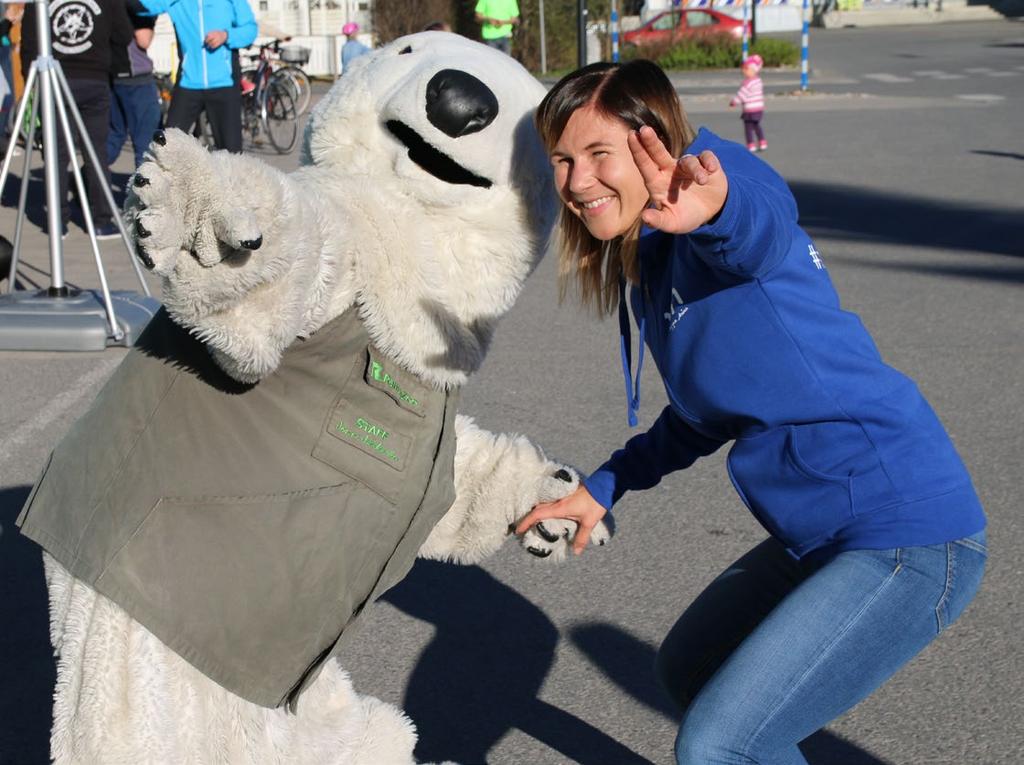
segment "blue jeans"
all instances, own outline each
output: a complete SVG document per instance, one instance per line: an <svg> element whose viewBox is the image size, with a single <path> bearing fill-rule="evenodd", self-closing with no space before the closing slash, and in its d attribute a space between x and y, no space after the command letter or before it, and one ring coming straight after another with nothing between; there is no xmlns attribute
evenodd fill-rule
<svg viewBox="0 0 1024 765"><path fill-rule="evenodd" d="M113 96L110 113L110 125L107 143L107 151L108 161L112 164L118 157L127 137L131 138L135 159L136 168L142 163L145 151L159 126L161 117L160 98L155 82L151 81L139 84L126 84L114 82L112 89Z"/></svg>
<svg viewBox="0 0 1024 765"><path fill-rule="evenodd" d="M511 55L511 36L498 37L500 38L484 39L483 42L488 46L494 48L508 55Z"/></svg>
<svg viewBox="0 0 1024 765"><path fill-rule="evenodd" d="M773 538L757 546L719 575L680 617L660 647L656 668L660 683L684 712L675 748L678 765L754 764L807 765L797 744L868 696L956 619L972 599L981 583L987 555L984 532L957 541L938 545L884 550L846 551L820 563L796 562Z"/></svg>

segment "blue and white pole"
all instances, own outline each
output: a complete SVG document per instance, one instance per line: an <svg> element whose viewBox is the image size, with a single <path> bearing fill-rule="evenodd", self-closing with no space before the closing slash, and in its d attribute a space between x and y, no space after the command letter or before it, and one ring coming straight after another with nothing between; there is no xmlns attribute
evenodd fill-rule
<svg viewBox="0 0 1024 765"><path fill-rule="evenodd" d="M809 57L809 0L803 0L802 13L801 61L801 91L808 91Z"/></svg>
<svg viewBox="0 0 1024 765"><path fill-rule="evenodd" d="M617 4L616 0L612 0L611 7L611 60L616 63L619 62L619 20L617 10Z"/></svg>
<svg viewBox="0 0 1024 765"><path fill-rule="evenodd" d="M742 19L743 23L742 36L742 56L741 60L745 60L748 56L749 50L748 38L749 34L748 13L748 2L752 2L754 0L742 0Z"/></svg>

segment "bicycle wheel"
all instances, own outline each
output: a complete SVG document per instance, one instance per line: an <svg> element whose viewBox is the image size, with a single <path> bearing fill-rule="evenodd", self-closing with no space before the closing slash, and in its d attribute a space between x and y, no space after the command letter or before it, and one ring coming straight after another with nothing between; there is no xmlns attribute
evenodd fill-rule
<svg viewBox="0 0 1024 765"><path fill-rule="evenodd" d="M212 150L216 148L214 139L213 130L205 109L200 113L193 130L193 136L206 148Z"/></svg>
<svg viewBox="0 0 1024 765"><path fill-rule="evenodd" d="M34 131L32 121L34 92L25 95L29 100L20 126L18 139L22 146L27 144L29 133L33 132L33 145L36 150L42 151L43 145L41 113L36 113L34 124Z"/></svg>
<svg viewBox="0 0 1024 765"><path fill-rule="evenodd" d="M311 84L308 76L300 67L292 65L279 69L278 73L286 78L296 109L296 114L300 116L305 113L309 106L311 98Z"/></svg>
<svg viewBox="0 0 1024 765"><path fill-rule="evenodd" d="M294 101L286 86L276 78L269 81L267 87L261 94L261 120L264 131L275 149L282 154L290 152L295 145L297 134L297 116Z"/></svg>
<svg viewBox="0 0 1024 765"><path fill-rule="evenodd" d="M154 78L158 93L161 115L160 124L162 128L166 125L166 120L170 105L174 85L169 74L155 73Z"/></svg>

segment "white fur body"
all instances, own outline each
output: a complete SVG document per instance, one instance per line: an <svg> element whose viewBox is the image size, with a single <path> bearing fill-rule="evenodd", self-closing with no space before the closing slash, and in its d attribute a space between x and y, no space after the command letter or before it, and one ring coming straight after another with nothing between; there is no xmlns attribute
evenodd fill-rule
<svg viewBox="0 0 1024 765"><path fill-rule="evenodd" d="M43 555L50 601L51 639L58 656L58 680L55 694L51 757L61 765L411 765L416 736L412 723L394 706L354 692L348 676L335 661L329 662L303 695L294 714L285 708L268 709L241 699L213 682L168 648L118 606L73 577L48 555Z"/></svg>
<svg viewBox="0 0 1024 765"><path fill-rule="evenodd" d="M164 304L173 318L205 342L220 365L237 380L254 383L274 370L294 338L308 336L355 304L376 348L437 389L459 387L484 359L496 322L511 306L542 252L554 213L550 167L532 127L532 113L544 89L507 56L449 34L429 33L408 37L360 59L319 104L306 131L303 168L286 175L251 157L208 152L182 133L170 130L139 170L128 205L140 246L163 281ZM214 764L412 765L415 730L396 707L355 693L346 673L332 659L298 701L295 711L263 708L230 694L171 651L116 605L45 557L51 605L51 637L59 659L51 753L58 765ZM456 423L455 502L420 551L426 557L473 564L496 550L510 535L509 526L539 502L559 499L578 487L578 474L549 459L524 437L491 435L461 416ZM421 115L424 90L435 72L453 67L472 73L496 94L502 110L486 129L452 140ZM384 125L390 119L409 124L431 144L493 184L487 189L443 182L418 166ZM548 533L528 532L522 544L536 555L564 558L575 526L547 521ZM602 524L592 538L603 545L609 534Z"/></svg>

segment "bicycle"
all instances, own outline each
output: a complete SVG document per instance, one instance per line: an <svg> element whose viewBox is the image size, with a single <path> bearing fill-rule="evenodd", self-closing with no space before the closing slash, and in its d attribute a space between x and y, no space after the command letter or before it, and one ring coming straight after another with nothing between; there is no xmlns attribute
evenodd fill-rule
<svg viewBox="0 0 1024 765"><path fill-rule="evenodd" d="M311 100L312 90L309 77L301 67L309 61L311 51L307 47L291 45L280 47L280 61L285 64L274 71L288 77L294 90L292 94L297 110L297 114L301 116L308 108Z"/></svg>
<svg viewBox="0 0 1024 765"><path fill-rule="evenodd" d="M243 70L241 74L243 132L250 135L253 143L259 143L261 134L265 134L276 151L282 154L290 152L294 147L297 136L297 122L299 114L293 95L294 82L290 76L273 70L271 62L274 54L280 54L281 47L279 39L259 46L258 61L256 68Z"/></svg>
<svg viewBox="0 0 1024 765"><path fill-rule="evenodd" d="M161 113L161 126L165 125L168 112L173 93L174 83L170 73L154 72L154 80L157 87L159 97Z"/></svg>

